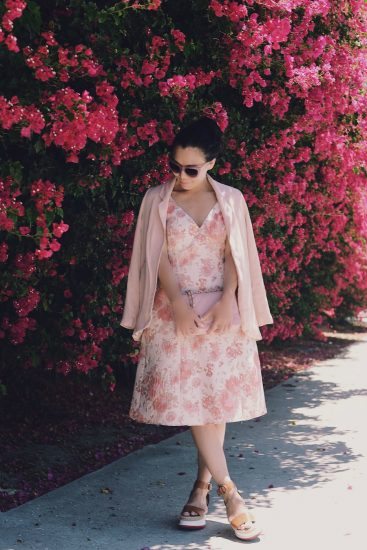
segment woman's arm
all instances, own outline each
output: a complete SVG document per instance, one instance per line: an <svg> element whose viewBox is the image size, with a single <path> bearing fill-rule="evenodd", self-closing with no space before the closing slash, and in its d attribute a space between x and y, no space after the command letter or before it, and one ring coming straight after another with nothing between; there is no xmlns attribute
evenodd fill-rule
<svg viewBox="0 0 367 550"><path fill-rule="evenodd" d="M220 300L203 316L201 318L203 322L210 320L211 324L208 333L223 333L231 328L233 319L233 300L236 299L235 294L238 284L237 272L232 255L228 239L227 237L225 248L224 278L223 285L223 292Z"/></svg>
<svg viewBox="0 0 367 550"><path fill-rule="evenodd" d="M181 290L176 278L173 272L171 264L168 257L167 243L165 238L161 255L158 273L158 277L161 284L161 286L167 295L171 303L175 302L182 297Z"/></svg>
<svg viewBox="0 0 367 550"><path fill-rule="evenodd" d="M187 335L196 330L198 326L201 326L201 319L187 303L181 293L181 289L173 271L168 256L166 239L162 250L158 273L158 276L161 286L168 297L172 307L174 318L176 335L179 334Z"/></svg>
<svg viewBox="0 0 367 550"><path fill-rule="evenodd" d="M228 298L232 300L235 294L238 285L238 281L236 267L233 259L229 242L227 236L225 247L225 253L224 274L223 291L222 300Z"/></svg>

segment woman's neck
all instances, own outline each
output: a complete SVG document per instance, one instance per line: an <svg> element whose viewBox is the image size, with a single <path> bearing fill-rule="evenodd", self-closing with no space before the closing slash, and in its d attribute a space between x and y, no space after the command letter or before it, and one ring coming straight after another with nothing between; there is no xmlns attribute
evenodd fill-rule
<svg viewBox="0 0 367 550"><path fill-rule="evenodd" d="M203 181L199 183L193 188L190 189L186 189L178 185L176 181L173 191L182 193L193 196L197 194L199 194L203 192L209 192L213 191L212 185L210 183L207 177L205 177Z"/></svg>

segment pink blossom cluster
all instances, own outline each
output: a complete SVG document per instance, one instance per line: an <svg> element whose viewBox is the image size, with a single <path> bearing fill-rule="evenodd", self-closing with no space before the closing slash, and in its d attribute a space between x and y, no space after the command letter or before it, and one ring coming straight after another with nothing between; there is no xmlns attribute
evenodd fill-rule
<svg viewBox="0 0 367 550"><path fill-rule="evenodd" d="M203 115L204 115L215 120L222 132L224 132L228 126L228 115L227 111L221 102L214 102L212 105L208 105L203 111ZM221 172L224 173L226 172Z"/></svg>
<svg viewBox="0 0 367 550"><path fill-rule="evenodd" d="M344 295L353 282L363 294L367 290L365 241L367 213L362 209L366 199L358 190L366 187L363 172L356 173L356 166L366 167L366 158L361 145L366 143L365 125L361 119L359 140L355 142L343 131L345 117L365 112L367 107L366 95L362 94L366 64L366 49L356 53L346 44L340 44L340 33L335 23L338 19L332 10L339 11L325 1L306 5L303 19L296 18L292 12L295 3L288 3L288 15L270 13L260 21L256 12L243 21L235 3L221 2L210 3L217 15L232 20L237 34L227 40L229 67L228 82L241 92L245 106L251 108L255 101L263 103L277 118L286 118L292 98L303 99L306 111L276 137L272 136L252 152L248 153L243 143L237 143L237 153L243 163L224 163L220 170L221 174L233 172L252 183L243 190L249 205L254 207L256 214L254 224L263 270L268 277L267 286L271 296L275 298L283 327L264 327L265 337L270 340L275 336L283 338L295 337L303 331L303 324L286 323L287 310L302 300L304 284L312 285L312 293L323 311L332 312L342 304ZM334 258L335 275L325 272L324 279L328 282L323 285L315 285L311 266L317 266L322 274L322 262L326 253ZM313 16L317 14L330 18L331 34L315 37L309 34L314 28ZM275 51L283 60L285 83L280 84L272 66ZM325 315L310 315L309 326L320 336L317 326L325 319ZM358 222L360 237L350 230L357 219L356 212L363 213ZM265 229L270 220L278 227L277 236ZM361 24L356 11L355 29L360 29ZM260 137L260 130L255 128L254 137ZM232 140L231 149L236 151L236 143ZM307 135L307 147L301 144ZM272 181L271 172L276 174L276 180ZM355 8L361 10L361 2ZM256 187L256 194L250 190Z"/></svg>
<svg viewBox="0 0 367 550"><path fill-rule="evenodd" d="M365 78L367 72L366 7L361 0L346 2L286 0L211 0L206 11L211 26L203 27L203 42L197 45L187 20L180 30L179 17L172 19L161 0L120 0L101 10L111 24L121 16L121 44L110 34L102 37L97 30L72 44L61 29L74 10L62 10L62 19L43 23L39 35L33 39L19 29L19 50L13 24L26 8L26 1L4 1L0 37L9 60L16 58L29 77L29 90L0 95L0 131L26 151L42 151L34 156L43 171L21 183L6 173L0 179L0 261L5 269L0 295L3 313L0 319L0 338L12 345L27 344L26 337L39 328L37 314L41 308L57 319L58 334L64 347L62 357L54 357L46 342L40 350L46 366L66 375L74 369L86 373L105 364L112 332L111 319L120 316L139 202L146 189L171 178L165 150L184 119L201 113L216 120L226 139L226 150L217 164L219 180L241 188L249 206L275 324L261 328L265 341L299 337L307 329L321 339L320 324L336 315L345 302L355 303L355 310L367 302L367 201L366 184L367 102ZM81 197L94 213L92 227L80 229L86 214L84 210L63 220L61 209L65 194ZM141 17L140 39L129 44L126 24ZM137 362L137 349L118 353L118 364ZM62 158L67 162L65 181L60 163L62 187L51 174ZM102 290L93 278L99 271L104 279ZM90 242L77 243L79 233L90 236ZM50 286L49 295L39 283L43 276ZM62 235L69 230L66 247L62 245ZM100 263L100 253L107 253Z"/></svg>
<svg viewBox="0 0 367 550"><path fill-rule="evenodd" d="M149 38L147 45L147 54L142 60L133 55L124 55L116 62L117 66L122 74L120 84L123 89L127 90L130 95L135 95L135 89L142 86L147 87L164 78L170 66L172 55L172 45L168 38L156 35L152 35L151 30L147 28L147 34ZM185 35L180 31L176 29L172 29L171 34L174 46L182 51L185 41Z"/></svg>
<svg viewBox="0 0 367 550"><path fill-rule="evenodd" d="M28 294L20 298L13 301L14 307L19 317L24 317L28 315L32 310L36 308L40 300L40 292L32 287L28 287Z"/></svg>
<svg viewBox="0 0 367 550"><path fill-rule="evenodd" d="M137 10L157 10L160 8L162 0L119 0L128 7Z"/></svg>
<svg viewBox="0 0 367 550"><path fill-rule="evenodd" d="M156 119L152 119L145 122L139 120L143 118L142 110L137 108L132 110L131 117L120 121L119 130L113 143L110 144L110 156L112 164L116 166L121 164L122 161L134 158L144 154L147 146L149 147L160 141L170 144L174 137L175 128L171 120L166 120L160 121Z"/></svg>
<svg viewBox="0 0 367 550"><path fill-rule="evenodd" d="M60 45L52 31L42 32L42 43L35 48L28 45L22 49L26 65L33 71L35 78L44 82L52 79L56 79L65 83L69 81L71 77L92 77L90 78L104 77L106 74L102 66L97 60L93 52L92 48L88 47L83 44L78 44L73 47Z"/></svg>
<svg viewBox="0 0 367 550"><path fill-rule="evenodd" d="M18 345L24 342L27 331L36 329L36 321L28 315L40 305L41 293L35 287L37 279L37 270L41 269L40 261L50 258L62 246L58 240L69 229L69 225L61 221L55 221L55 208L61 208L64 195L62 186L57 189L49 180L38 180L31 183L29 189L32 202L24 204L22 189L18 183L10 177L0 180L0 231L6 236L0 245L0 262L5 263L9 276L1 286L0 299L5 313L0 323L0 339L7 337L13 345ZM17 251L9 246L12 235L16 235L20 242L31 239L35 244L35 251ZM34 224L29 221L34 218ZM13 304L11 309L8 304Z"/></svg>
<svg viewBox="0 0 367 550"><path fill-rule="evenodd" d="M168 156L169 155L165 154L160 156L156 159L155 163L151 170L144 173L143 176L137 176L132 179L132 184L136 186L139 192L144 192L148 188L154 185L166 182L173 176L168 166Z"/></svg>
<svg viewBox="0 0 367 550"><path fill-rule="evenodd" d="M34 202L36 211L38 214L36 221L37 225L45 229L47 228L47 224L45 212L52 212L55 207L61 207L64 196L64 190L63 186L56 188L55 184L54 184L48 180L43 180L39 179L39 180L32 182L30 186L30 194Z"/></svg>
<svg viewBox="0 0 367 550"><path fill-rule="evenodd" d="M175 75L164 81L159 82L158 87L161 97L171 97L176 100L178 108L178 116L181 120L185 115L187 103L194 90L200 87L210 85L214 78L221 76L221 70L205 72L199 67L199 68L185 75Z"/></svg>
<svg viewBox="0 0 367 550"><path fill-rule="evenodd" d="M4 43L8 50L14 52L19 52L19 47L17 41L17 37L12 33L14 25L14 21L22 16L23 12L27 6L27 2L20 0L5 0L4 4L5 12L2 17L0 27L0 43Z"/></svg>
<svg viewBox="0 0 367 550"><path fill-rule="evenodd" d="M14 321L11 321L7 315L4 315L0 323L0 339L5 339L6 337L13 346L18 345L23 343L28 330L29 331L35 331L37 326L36 320L32 318L27 316L18 318Z"/></svg>
<svg viewBox="0 0 367 550"><path fill-rule="evenodd" d="M118 217L115 215L108 215L105 220L101 220L109 229L111 236L111 241L117 245L110 259L106 265L106 267L111 273L111 281L114 286L118 287L124 277L128 276L128 268L127 261L128 257L125 250L121 255L120 243L122 242L130 235L133 223L135 220L135 214L133 210L128 210Z"/></svg>
<svg viewBox="0 0 367 550"><path fill-rule="evenodd" d="M246 18L248 14L247 6L243 3L238 2L229 0L221 0L223 1L215 0L211 0L210 7L214 12L217 17L227 17L230 21L234 22L238 22L242 19Z"/></svg>
<svg viewBox="0 0 367 550"><path fill-rule="evenodd" d="M64 88L49 96L47 100L51 113L51 122L42 136L48 147L53 143L61 147L68 152L67 162L78 162L78 155L85 147L88 138L98 143L111 144L118 131L118 118L116 108L118 101L117 96L113 93L114 88L103 81L96 89L96 95L100 97L101 102L96 102L87 90L81 94L68 87Z"/></svg>
<svg viewBox="0 0 367 550"><path fill-rule="evenodd" d="M281 18L269 15L265 22L258 22L258 12L250 15L244 24L238 25L237 32L231 40L228 36L226 45L229 53L229 85L240 88L244 105L249 108L253 106L254 102L260 102L264 100L263 90L267 88L270 82L271 70L271 62L275 51L280 50L281 44L286 42L291 30L291 21L290 16Z"/></svg>
<svg viewBox="0 0 367 550"><path fill-rule="evenodd" d="M15 126L19 126L21 136L24 137L29 138L32 132L40 134L45 125L45 119L41 111L34 105L21 105L18 97L14 96L8 101L4 96L0 96L0 125L3 129L8 130Z"/></svg>

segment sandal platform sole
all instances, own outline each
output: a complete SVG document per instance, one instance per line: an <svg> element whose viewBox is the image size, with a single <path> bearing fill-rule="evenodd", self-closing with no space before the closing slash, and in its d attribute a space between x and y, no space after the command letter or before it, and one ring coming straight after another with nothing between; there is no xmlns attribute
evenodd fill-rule
<svg viewBox="0 0 367 550"><path fill-rule="evenodd" d="M184 519L181 517L179 522L178 524L180 528L188 530L193 530L205 528L206 524L205 518L197 520L196 519L194 520Z"/></svg>

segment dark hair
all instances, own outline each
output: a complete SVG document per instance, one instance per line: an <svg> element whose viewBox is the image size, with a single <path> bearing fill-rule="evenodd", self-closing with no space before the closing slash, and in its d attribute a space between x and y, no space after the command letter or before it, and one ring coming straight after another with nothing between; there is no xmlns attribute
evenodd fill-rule
<svg viewBox="0 0 367 550"><path fill-rule="evenodd" d="M177 146L186 147L195 147L201 149L203 152L207 161L217 158L221 150L222 140L222 133L216 122L212 119L204 116L192 122L180 130L176 135L171 145L170 149L171 155Z"/></svg>

